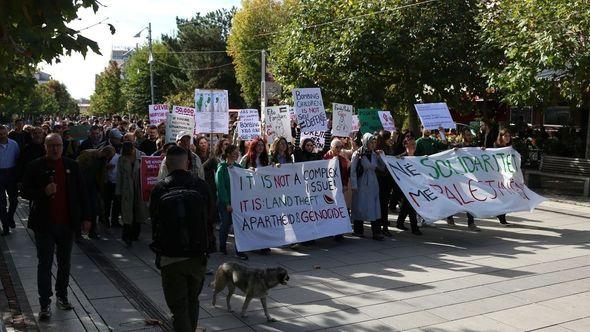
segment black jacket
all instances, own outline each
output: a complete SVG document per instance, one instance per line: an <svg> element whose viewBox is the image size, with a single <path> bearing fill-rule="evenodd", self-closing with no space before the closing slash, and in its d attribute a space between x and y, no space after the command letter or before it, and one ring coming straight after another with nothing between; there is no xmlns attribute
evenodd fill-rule
<svg viewBox="0 0 590 332"><path fill-rule="evenodd" d="M41 157L30 162L25 171L21 193L22 197L31 201L31 205L28 222L28 227L36 231L43 231L52 222L50 208L51 199L45 193L45 188L50 182L49 176L50 170L47 165L46 157ZM67 195L67 202L69 209L69 217L70 225L73 230L79 230L81 226L82 220L90 220L88 205L88 201L86 196L82 178L79 169L77 162L64 156L62 159L66 173Z"/></svg>
<svg viewBox="0 0 590 332"><path fill-rule="evenodd" d="M22 182L22 179L27 166L34 160L41 157L45 155L45 149L43 144L30 143L21 150L21 152L18 163L18 176L19 182Z"/></svg>
<svg viewBox="0 0 590 332"><path fill-rule="evenodd" d="M195 202L195 204L204 204L204 208L206 209L208 218L207 223L211 223L214 211L211 207L215 204L208 185L205 181L191 174L190 172L182 170L175 170L170 173L163 179L156 184L151 193L149 207L152 226L152 237L154 242L158 242L159 228L164 227L165 217L167 216L161 216L158 209L161 197L170 190L177 187L195 190L203 197L204 201L202 202Z"/></svg>

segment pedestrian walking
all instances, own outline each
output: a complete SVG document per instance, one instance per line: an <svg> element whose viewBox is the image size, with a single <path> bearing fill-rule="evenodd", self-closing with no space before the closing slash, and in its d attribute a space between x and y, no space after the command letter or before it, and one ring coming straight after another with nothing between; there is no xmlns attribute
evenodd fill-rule
<svg viewBox="0 0 590 332"><path fill-rule="evenodd" d="M14 217L18 202L17 179L17 164L20 152L19 144L14 140L8 137L8 128L0 124L0 219L2 226L2 236L10 235L10 229L15 227Z"/></svg>

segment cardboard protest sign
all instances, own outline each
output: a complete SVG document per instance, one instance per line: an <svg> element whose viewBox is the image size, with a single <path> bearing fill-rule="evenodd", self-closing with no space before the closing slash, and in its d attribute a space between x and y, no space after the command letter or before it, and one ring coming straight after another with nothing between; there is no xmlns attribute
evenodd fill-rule
<svg viewBox="0 0 590 332"><path fill-rule="evenodd" d="M195 122L194 113L190 115L190 108L180 108L174 108L173 112L169 113L167 118L166 125L166 143L176 141L176 136L182 131L189 132L187 133L193 134L195 130Z"/></svg>
<svg viewBox="0 0 590 332"><path fill-rule="evenodd" d="M352 126L353 106L344 104L332 103L332 116L333 114L332 123L332 135L339 137L348 137L352 131Z"/></svg>
<svg viewBox="0 0 590 332"><path fill-rule="evenodd" d="M289 143L292 139L291 131L291 127L288 110L289 106L273 106L271 107L266 107L264 111L264 121L265 133L269 144L273 142L276 138L281 137L285 137Z"/></svg>
<svg viewBox="0 0 590 332"><path fill-rule="evenodd" d="M327 130L327 120L321 93L320 88L297 88L292 90L295 113L297 117L297 121L302 131L323 131Z"/></svg>
<svg viewBox="0 0 590 332"><path fill-rule="evenodd" d="M287 106L286 107L288 108L289 116L290 120L297 122L297 116L293 107Z"/></svg>
<svg viewBox="0 0 590 332"><path fill-rule="evenodd" d="M164 156L142 156L141 161L140 175L141 179L141 189L142 197L143 201L149 201L150 195L153 188L157 182L158 172Z"/></svg>
<svg viewBox="0 0 590 332"><path fill-rule="evenodd" d="M323 150L325 146L325 132L323 131L315 131L311 132L301 132L300 138L300 142L303 143L304 140L308 138L312 139L316 147L316 150Z"/></svg>
<svg viewBox="0 0 590 332"><path fill-rule="evenodd" d="M195 89L195 111L196 133L206 133L204 134L217 133L228 134L229 128L229 111L228 94L227 90L205 90Z"/></svg>
<svg viewBox="0 0 590 332"><path fill-rule="evenodd" d="M428 221L435 221L462 212L468 212L476 217L488 217L516 211L531 211L546 199L531 191L525 184L521 169L521 155L510 147L495 149L463 148L456 151L450 150L429 156L397 158L392 156L381 156L392 176L408 200L419 214Z"/></svg>
<svg viewBox="0 0 590 332"><path fill-rule="evenodd" d="M251 140L257 137L261 137L260 122L258 110L254 109L241 109L239 115L240 119L237 126L238 130L238 137L242 140Z"/></svg>
<svg viewBox="0 0 590 332"><path fill-rule="evenodd" d="M83 140L87 138L90 130L91 125L78 125L76 126L72 126L68 128L71 139L75 141L79 141Z"/></svg>
<svg viewBox="0 0 590 332"><path fill-rule="evenodd" d="M236 244L238 251L247 251L271 247L276 247L351 232L350 221L342 190L340 169L338 159L281 165L280 168L270 166L251 170L234 167L229 169L231 188L232 215Z"/></svg>
<svg viewBox="0 0 590 332"><path fill-rule="evenodd" d="M167 118L168 112L168 105L166 104L152 104L154 105L149 105L149 118L150 124L158 125L161 123L165 123Z"/></svg>
<svg viewBox="0 0 590 332"><path fill-rule="evenodd" d="M392 117L390 112L388 111L379 111L379 118L384 130L386 130L390 132L392 132L396 130L393 117Z"/></svg>
<svg viewBox="0 0 590 332"><path fill-rule="evenodd" d="M358 132L360 129L360 123L359 116L357 115L353 115L352 118L352 132Z"/></svg>
<svg viewBox="0 0 590 332"><path fill-rule="evenodd" d="M455 123L452 118L449 110L446 103L426 103L424 104L414 104L415 108L422 123L424 128L432 130L441 127L447 129L456 128Z"/></svg>
<svg viewBox="0 0 590 332"><path fill-rule="evenodd" d="M372 133L379 130L383 129L379 115L380 110L376 109L359 109L358 114L360 125L360 130L362 134L368 133Z"/></svg>

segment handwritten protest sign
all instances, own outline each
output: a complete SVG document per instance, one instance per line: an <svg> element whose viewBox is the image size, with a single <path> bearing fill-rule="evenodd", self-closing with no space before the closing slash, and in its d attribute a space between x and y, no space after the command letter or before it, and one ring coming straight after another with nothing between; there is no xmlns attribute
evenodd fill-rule
<svg viewBox="0 0 590 332"><path fill-rule="evenodd" d="M358 132L360 129L360 123L359 116L357 115L353 115L352 118L352 132Z"/></svg>
<svg viewBox="0 0 590 332"><path fill-rule="evenodd" d="M520 154L510 147L495 149L463 148L456 151L450 150L428 156L399 158L382 155L388 170L408 200L420 215L428 221L435 221L462 212L468 212L477 217L488 217L516 211L531 211L545 199L533 192L525 186L520 166L521 160Z"/></svg>
<svg viewBox="0 0 590 332"><path fill-rule="evenodd" d="M379 118L384 130L386 130L390 132L392 132L396 130L393 117L392 117L390 112L388 111L379 111L378 114L379 114Z"/></svg>
<svg viewBox="0 0 590 332"><path fill-rule="evenodd" d="M444 129L456 128L455 123L452 118L449 110L446 103L427 103L423 104L416 104L414 105L420 119L425 129L437 129L440 127L446 128Z"/></svg>
<svg viewBox="0 0 590 332"><path fill-rule="evenodd" d="M195 89L195 111L196 133L218 133L227 134L229 130L229 111L228 94L227 90L205 90Z"/></svg>
<svg viewBox="0 0 590 332"><path fill-rule="evenodd" d="M288 108L289 116L290 120L297 122L297 116L293 107L287 106L286 107Z"/></svg>
<svg viewBox="0 0 590 332"><path fill-rule="evenodd" d="M295 113L297 117L297 121L302 131L323 131L327 130L327 120L321 93L320 88L297 88L292 90Z"/></svg>
<svg viewBox="0 0 590 332"><path fill-rule="evenodd" d="M258 110L254 109L241 109L239 115L240 119L238 123L238 137L242 140L251 140L257 137L261 137L260 122Z"/></svg>
<svg viewBox="0 0 590 332"><path fill-rule="evenodd" d="M264 111L265 112L264 121L265 133L269 144L273 142L276 138L281 137L285 137L289 143L292 139L290 121L289 117L288 106L274 106L270 107L266 107Z"/></svg>
<svg viewBox="0 0 590 332"><path fill-rule="evenodd" d="M351 232L350 221L342 190L338 159L291 164L285 164L280 167L262 167L254 171L235 167L229 169L231 188L232 216L237 249L241 252L264 248L275 247Z"/></svg>
<svg viewBox="0 0 590 332"><path fill-rule="evenodd" d="M332 123L332 135L340 137L348 137L352 131L352 126L353 106L344 104L332 103L332 116L333 114Z"/></svg>
<svg viewBox="0 0 590 332"><path fill-rule="evenodd" d="M149 118L150 124L158 125L161 123L165 123L167 118L168 112L168 105L166 104L152 104L154 105L149 105Z"/></svg>
<svg viewBox="0 0 590 332"><path fill-rule="evenodd" d="M303 143L304 140L308 138L312 139L316 147L316 150L323 150L325 146L325 132L323 131L315 131L311 132L301 132L300 138L300 142Z"/></svg>
<svg viewBox="0 0 590 332"><path fill-rule="evenodd" d="M188 108L184 108L175 106L173 109L173 112L169 113L167 118L166 125L166 143L176 141L176 136L182 131L184 131L192 134L195 130L195 124L194 109ZM193 111L191 115L191 110Z"/></svg>
<svg viewBox="0 0 590 332"><path fill-rule="evenodd" d="M143 201L149 201L150 195L153 188L157 182L158 172L164 156L142 156L141 161L140 175L141 179L141 189Z"/></svg>
<svg viewBox="0 0 590 332"><path fill-rule="evenodd" d="M358 115L360 123L360 130L362 134L368 133L372 133L379 130L383 129L379 115L380 110L376 109L358 109Z"/></svg>

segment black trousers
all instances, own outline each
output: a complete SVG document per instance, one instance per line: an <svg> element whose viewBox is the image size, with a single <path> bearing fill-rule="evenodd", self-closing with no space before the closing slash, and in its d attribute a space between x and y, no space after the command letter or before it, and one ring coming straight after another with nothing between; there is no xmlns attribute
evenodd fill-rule
<svg viewBox="0 0 590 332"><path fill-rule="evenodd" d="M412 231L417 230L418 230L417 221L417 217L415 209L412 207L408 200L404 197L401 204L400 211L398 216L397 223L399 225L403 225L403 224L405 220L409 215L410 223Z"/></svg>
<svg viewBox="0 0 590 332"><path fill-rule="evenodd" d="M378 176L379 190L379 196L381 216L380 225L385 231L389 225L388 215L389 209L388 207L391 199L392 193L394 187L393 178L388 175L386 176Z"/></svg>
<svg viewBox="0 0 590 332"><path fill-rule="evenodd" d="M3 231L8 231L9 227L15 227L14 217L18 203L18 196L16 174L16 168L11 168L9 169L0 169L0 221L2 224ZM8 197L8 200L5 198Z"/></svg>
<svg viewBox="0 0 590 332"><path fill-rule="evenodd" d="M122 237L123 241L137 241L141 232L141 223L139 222L134 222L131 224L124 224L123 226Z"/></svg>
<svg viewBox="0 0 590 332"><path fill-rule="evenodd" d="M35 240L37 248L38 265L37 268L37 279L39 299L41 307L47 306L51 303L52 291L52 278L51 271L54 255L56 256L58 264L55 288L57 297L62 298L67 298L67 291L69 280L71 261L71 255L74 237L74 233L69 225L50 224L45 230L39 231L35 231Z"/></svg>
<svg viewBox="0 0 590 332"><path fill-rule="evenodd" d="M115 197L115 191L116 185L113 183L107 182L105 189L104 200L104 215L108 226L110 224L111 226L119 223L119 217L121 209L121 203Z"/></svg>

